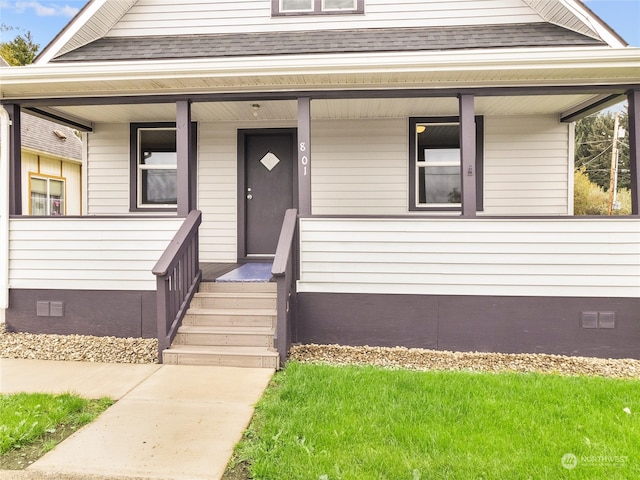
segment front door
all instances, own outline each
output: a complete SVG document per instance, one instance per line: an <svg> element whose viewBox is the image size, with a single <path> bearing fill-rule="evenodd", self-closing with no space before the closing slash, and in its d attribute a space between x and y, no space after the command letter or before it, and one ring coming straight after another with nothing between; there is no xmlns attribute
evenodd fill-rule
<svg viewBox="0 0 640 480"><path fill-rule="evenodd" d="M294 163L296 133L295 129L268 129L266 130L242 131L239 135L239 143L244 153L243 163L244 177L240 190L240 205L244 204L244 257L272 257L275 253L285 211L294 206Z"/></svg>

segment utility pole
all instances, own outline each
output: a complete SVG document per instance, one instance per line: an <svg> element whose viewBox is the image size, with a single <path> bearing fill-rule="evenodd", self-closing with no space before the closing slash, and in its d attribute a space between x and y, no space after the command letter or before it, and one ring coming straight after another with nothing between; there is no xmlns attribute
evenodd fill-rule
<svg viewBox="0 0 640 480"><path fill-rule="evenodd" d="M614 117L614 125L612 149L611 159L610 176L609 196L608 207L608 215L612 215L613 207L615 196L615 192L617 188L617 161L618 157L617 150L617 144L619 124L619 112L615 112Z"/></svg>

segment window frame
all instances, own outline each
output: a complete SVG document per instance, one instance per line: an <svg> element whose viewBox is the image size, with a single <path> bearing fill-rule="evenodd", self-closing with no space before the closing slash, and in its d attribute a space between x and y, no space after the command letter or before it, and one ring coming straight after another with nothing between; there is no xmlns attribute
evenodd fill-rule
<svg viewBox="0 0 640 480"><path fill-rule="evenodd" d="M417 124L451 124L455 123L460 124L460 116L440 116L436 117L409 117L409 202L408 211L443 212L451 211L449 212L462 211L462 203L449 206L442 204L423 205L418 203L418 177L417 172L419 165L417 158L418 149L417 144L418 140L416 130ZM476 181L476 211L483 211L484 159L484 117L480 115L475 116L476 134L476 159L475 163Z"/></svg>
<svg viewBox="0 0 640 480"><path fill-rule="evenodd" d="M29 172L29 192L28 196L29 206L29 216L66 216L67 208L67 188L66 177L59 176L40 173L38 172ZM40 180L45 180L47 184L46 202L48 214L42 215L33 215L32 188L32 181L34 178ZM62 189L63 195L62 200L63 210L60 215L51 215L50 210L50 181L57 181L62 183Z"/></svg>
<svg viewBox="0 0 640 480"><path fill-rule="evenodd" d="M272 0L271 4L272 8L272 17L302 16L307 15L341 15L364 14L364 0L355 0L355 9L334 9L328 10L324 8L324 0L312 0L313 4L313 10L287 11L281 11L281 0Z"/></svg>
<svg viewBox="0 0 640 480"><path fill-rule="evenodd" d="M129 210L132 212L177 212L177 202L175 205L171 204L159 205L153 204L145 205L141 203L141 178L139 164L139 131L144 130L161 129L168 130L172 129L177 131L175 122L152 122L150 123L130 123L130 130L130 206ZM176 172L178 167L178 162L176 158Z"/></svg>

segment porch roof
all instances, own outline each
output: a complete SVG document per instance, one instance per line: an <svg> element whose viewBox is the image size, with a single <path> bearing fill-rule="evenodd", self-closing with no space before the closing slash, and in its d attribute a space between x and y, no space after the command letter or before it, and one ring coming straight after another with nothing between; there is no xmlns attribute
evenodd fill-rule
<svg viewBox="0 0 640 480"><path fill-rule="evenodd" d="M464 49L555 46L606 46L604 42L553 24L540 22L534 23L472 26L468 25L442 27L354 29L291 31L202 35L180 35L129 37L104 37L53 59L54 62L99 61L198 58L210 58L235 56L370 52L455 50Z"/></svg>
<svg viewBox="0 0 640 480"><path fill-rule="evenodd" d="M1 103L25 103L38 99L78 99L91 97L220 94L259 92L263 93L344 91L348 90L473 89L480 90L489 87L511 87L633 85L640 83L640 48L583 47L540 48L515 48L439 51L422 51L233 57L198 59L64 63L2 68Z"/></svg>

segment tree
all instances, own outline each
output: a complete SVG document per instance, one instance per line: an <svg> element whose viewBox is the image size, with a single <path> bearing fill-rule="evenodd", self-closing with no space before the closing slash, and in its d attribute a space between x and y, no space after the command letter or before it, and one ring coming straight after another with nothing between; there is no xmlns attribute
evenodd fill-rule
<svg viewBox="0 0 640 480"><path fill-rule="evenodd" d="M590 181L596 184L606 191L609 190L610 180L611 152L613 140L614 112L607 111L588 116L576 122L575 137L575 163L576 169L583 169ZM618 189L630 189L628 120L628 113L626 107L619 115L619 126L625 130L624 138L619 138L617 145L619 153L618 172Z"/></svg>
<svg viewBox="0 0 640 480"><path fill-rule="evenodd" d="M608 215L609 196L602 187L590 181L584 167L574 171L574 215ZM618 191L618 200L621 204L621 209L612 211L614 215L627 215L631 214L631 198L629 190L624 189Z"/></svg>
<svg viewBox="0 0 640 480"><path fill-rule="evenodd" d="M30 30L23 35L17 35L12 41L4 42L0 42L0 55L10 66L17 66L31 64L35 58L39 48L39 44L34 43ZM0 25L0 31L7 31L14 30L14 28L4 25Z"/></svg>

